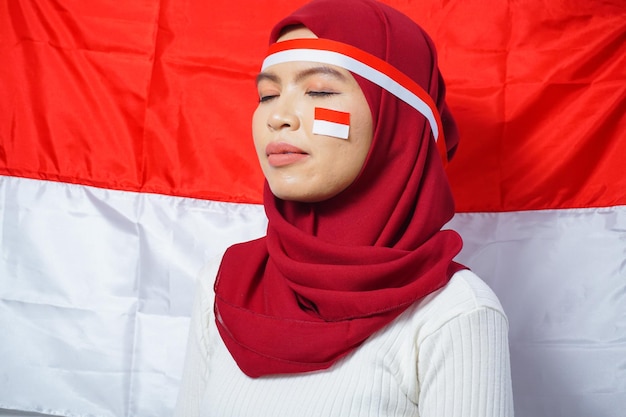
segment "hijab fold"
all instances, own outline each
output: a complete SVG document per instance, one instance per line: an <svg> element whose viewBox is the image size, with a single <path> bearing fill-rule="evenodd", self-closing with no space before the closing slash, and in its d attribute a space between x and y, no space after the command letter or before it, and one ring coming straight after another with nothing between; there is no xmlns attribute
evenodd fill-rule
<svg viewBox="0 0 626 417"><path fill-rule="evenodd" d="M232 246L225 253L217 276L215 309L217 326L222 339L242 371L250 377L315 371L330 367L394 319L413 303L445 285L453 274L463 267L452 260L462 247L461 237L452 230L441 230L454 214L454 205L445 172L429 125L423 115L387 91L361 77L354 75L370 106L375 129L371 149L359 177L339 195L320 203L304 203L281 200L272 195L266 182L264 189L264 205L268 220L267 235L260 239ZM279 22L272 31L270 42L274 43L287 26L304 25L320 38L346 43L384 60L418 83L433 99L443 123L443 138L450 158L459 142L456 127L445 103L445 87L437 66L434 45L422 29L401 13L375 0L314 0Z"/></svg>

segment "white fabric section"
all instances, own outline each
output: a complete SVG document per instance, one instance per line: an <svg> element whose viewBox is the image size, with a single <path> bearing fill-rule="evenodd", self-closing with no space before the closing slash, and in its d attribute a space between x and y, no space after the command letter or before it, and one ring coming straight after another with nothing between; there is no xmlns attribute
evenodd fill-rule
<svg viewBox="0 0 626 417"><path fill-rule="evenodd" d="M312 129L312 133L314 134L330 136L342 139L348 139L349 135L349 125L346 125L338 123L322 120L314 120Z"/></svg>
<svg viewBox="0 0 626 417"><path fill-rule="evenodd" d="M171 416L176 397L183 362L187 329L195 278L202 265L230 244L262 235L266 226L262 206L238 205L146 194L123 192L59 183L0 176L0 408L30 411L53 415L90 416Z"/></svg>
<svg viewBox="0 0 626 417"><path fill-rule="evenodd" d="M506 318L493 292L472 272L465 270L457 273L445 288L427 297L406 311L387 327L371 337L355 351L327 370L304 374L282 375L252 379L241 372L219 336L213 314L213 285L218 265L216 261L200 278L196 308L194 315L184 379L175 417L247 416L298 417L334 416L347 417L373 416L478 417L512 417L513 413Z"/></svg>
<svg viewBox="0 0 626 417"><path fill-rule="evenodd" d="M359 61L351 57L333 51L309 49L292 49L277 52L266 57L262 65L262 71L273 65L287 62L300 61L307 61L333 65L340 67L357 74L388 91L414 108L428 120L435 141L437 141L439 134L438 126L433 112L437 109L432 109L419 97L386 74Z"/></svg>
<svg viewBox="0 0 626 417"><path fill-rule="evenodd" d="M262 207L121 192L50 182L0 177L0 416L21 415L4 409L35 411L42 415L73 416L171 416L180 377L195 276L203 264L231 243L263 235L266 223ZM517 417L590 416L621 417L626 406L626 207L505 213L458 214L450 224L462 233L466 245L459 257L490 285L499 297L509 318L513 387Z"/></svg>
<svg viewBox="0 0 626 417"><path fill-rule="evenodd" d="M626 408L626 206L607 208L535 211L531 212L458 214L450 224L451 228L461 231L465 245L460 259L488 282L498 295L510 322L510 340L516 417L591 416L622 417Z"/></svg>

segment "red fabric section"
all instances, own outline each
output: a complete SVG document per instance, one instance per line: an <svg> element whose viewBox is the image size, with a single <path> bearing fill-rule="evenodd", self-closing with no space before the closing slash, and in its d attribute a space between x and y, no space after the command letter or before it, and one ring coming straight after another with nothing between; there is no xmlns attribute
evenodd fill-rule
<svg viewBox="0 0 626 417"><path fill-rule="evenodd" d="M456 158L448 168L459 211L499 211L619 205L626 204L626 173L621 162L626 156L626 4L622 1L558 1L498 2L482 7L475 1L450 3L442 10L426 4L415 10L415 17L434 37L439 47L442 70L446 78L449 94L448 100L461 130L461 142Z"/></svg>
<svg viewBox="0 0 626 417"><path fill-rule="evenodd" d="M256 102L253 80L266 50L266 35L272 23L305 2L292 0L241 2L234 8L230 2L151 0L124 5L102 0L88 1L61 0L54 2L2 2L0 9L0 174L65 181L110 188L241 202L261 202L262 177L251 144L249 121ZM622 161L626 154L626 118L626 7L622 0L496 2L486 7L480 0L388 2L408 14L430 33L438 47L440 62L448 87L448 100L462 133L459 149L448 170L459 211L498 211L618 205L626 203L626 174Z"/></svg>

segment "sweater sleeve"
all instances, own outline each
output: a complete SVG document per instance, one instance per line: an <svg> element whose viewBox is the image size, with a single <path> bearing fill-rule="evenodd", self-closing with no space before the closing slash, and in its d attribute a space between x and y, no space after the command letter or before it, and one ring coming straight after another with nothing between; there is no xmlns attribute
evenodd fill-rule
<svg viewBox="0 0 626 417"><path fill-rule="evenodd" d="M213 290L207 283L206 273L201 273L199 277L191 316L185 360L174 416L179 417L195 417L199 416L201 403L208 377L208 336L209 322L212 316L212 299L209 292Z"/></svg>
<svg viewBox="0 0 626 417"><path fill-rule="evenodd" d="M421 417L512 417L514 413L511 382L508 340L508 322L502 311L489 307L481 306L473 310L450 319L435 332L428 336L419 347L418 362L418 376L420 388L419 399L419 409Z"/></svg>

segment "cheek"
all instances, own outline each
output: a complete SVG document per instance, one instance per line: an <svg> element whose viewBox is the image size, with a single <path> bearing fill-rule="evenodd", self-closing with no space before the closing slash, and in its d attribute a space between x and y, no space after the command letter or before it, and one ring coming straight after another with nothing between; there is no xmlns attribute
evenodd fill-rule
<svg viewBox="0 0 626 417"><path fill-rule="evenodd" d="M350 139L350 158L354 160L359 160L363 163L369 151L371 146L373 134L372 129L371 118L368 114L364 114L361 112L356 111L351 114Z"/></svg>
<svg viewBox="0 0 626 417"><path fill-rule="evenodd" d="M315 173L316 178L321 178L328 183L329 187L333 188L340 185L344 188L354 181L360 171L363 164L364 158L359 148L355 146L355 143L350 143L341 139L334 139L327 139L332 142L326 144L323 151L323 156L320 152L320 165Z"/></svg>
<svg viewBox="0 0 626 417"><path fill-rule="evenodd" d="M356 154L357 152L364 163L368 155L373 141L373 127L372 118L368 107L361 109L357 116L354 128L354 131Z"/></svg>
<svg viewBox="0 0 626 417"><path fill-rule="evenodd" d="M259 151L263 150L263 137L265 133L266 129L266 125L265 121L266 119L263 114L263 111L257 108L253 114L252 121L252 133L253 141L255 148L260 155Z"/></svg>

